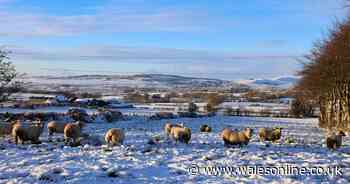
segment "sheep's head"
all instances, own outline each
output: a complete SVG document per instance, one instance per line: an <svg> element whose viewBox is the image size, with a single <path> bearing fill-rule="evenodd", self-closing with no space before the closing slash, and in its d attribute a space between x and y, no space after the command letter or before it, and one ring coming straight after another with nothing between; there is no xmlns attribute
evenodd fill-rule
<svg viewBox="0 0 350 184"><path fill-rule="evenodd" d="M191 129L186 127L184 128L185 132L188 132L186 133L191 134Z"/></svg>
<svg viewBox="0 0 350 184"><path fill-rule="evenodd" d="M17 124L20 124L22 122L19 120L14 120L16 121L12 121L11 124L13 126Z"/></svg>
<svg viewBox="0 0 350 184"><path fill-rule="evenodd" d="M44 128L44 122L43 122L39 120L40 121L37 121L33 122L33 124L34 126L39 128L40 132L42 132Z"/></svg>
<svg viewBox="0 0 350 184"><path fill-rule="evenodd" d="M34 125L38 127L43 127L44 125L44 123L42 121L38 120L37 120L33 122Z"/></svg>
<svg viewBox="0 0 350 184"><path fill-rule="evenodd" d="M274 131L275 132L281 133L283 128L279 127L276 127L273 129Z"/></svg>
<svg viewBox="0 0 350 184"><path fill-rule="evenodd" d="M76 123L80 128L81 130L85 125L86 124L82 121L77 121Z"/></svg>
<svg viewBox="0 0 350 184"><path fill-rule="evenodd" d="M244 134L249 138L251 138L253 133L253 130L250 128L245 128L244 130Z"/></svg>
<svg viewBox="0 0 350 184"><path fill-rule="evenodd" d="M347 136L346 135L343 131L339 131L337 135L343 136Z"/></svg>
<svg viewBox="0 0 350 184"><path fill-rule="evenodd" d="M173 125L169 122L166 122L164 126L164 127L169 128Z"/></svg>

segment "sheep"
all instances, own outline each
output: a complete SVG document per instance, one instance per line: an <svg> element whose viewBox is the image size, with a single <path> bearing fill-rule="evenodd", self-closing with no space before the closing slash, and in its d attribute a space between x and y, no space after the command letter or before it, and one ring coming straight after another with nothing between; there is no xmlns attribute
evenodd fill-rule
<svg viewBox="0 0 350 184"><path fill-rule="evenodd" d="M73 144L78 144L78 140L81 136L81 133L82 129L85 125L82 121L78 121L74 123L69 123L65 126L64 131L64 138L66 143L70 142L69 141L69 139L73 140Z"/></svg>
<svg viewBox="0 0 350 184"><path fill-rule="evenodd" d="M211 132L212 128L209 126L205 124L206 125L202 125L200 128L200 132Z"/></svg>
<svg viewBox="0 0 350 184"><path fill-rule="evenodd" d="M7 122L0 123L0 136L2 136L11 135L13 126L18 122L20 121L18 119L17 121Z"/></svg>
<svg viewBox="0 0 350 184"><path fill-rule="evenodd" d="M242 131L233 130L235 131L233 131L227 128L225 128L221 134L224 141L225 146L232 145L240 145L238 146L248 145L253 133L253 130L250 128L246 128Z"/></svg>
<svg viewBox="0 0 350 184"><path fill-rule="evenodd" d="M40 144L41 142L39 139L40 136L43 131L44 127L44 123L43 123L40 121L37 122L29 124L25 124L20 122L15 123L12 129L12 135L14 139L16 144L18 144L20 140L23 145L25 141L30 141L34 144Z"/></svg>
<svg viewBox="0 0 350 184"><path fill-rule="evenodd" d="M69 123L59 123L55 121L50 121L52 122L49 122L47 126L48 130L49 136L51 136L55 133L59 133L63 134L64 132L65 126Z"/></svg>
<svg viewBox="0 0 350 184"><path fill-rule="evenodd" d="M164 130L167 137L169 137L171 132L171 129L174 127L183 127L185 126L181 123L182 124L172 124L169 122L170 123L166 123L164 127Z"/></svg>
<svg viewBox="0 0 350 184"><path fill-rule="evenodd" d="M340 131L336 134L332 133L332 134L327 136L326 138L326 142L327 148L331 150L335 150L339 148L340 146L341 148L342 142L342 137L346 135L345 134L343 131Z"/></svg>
<svg viewBox="0 0 350 184"><path fill-rule="evenodd" d="M123 142L125 137L125 135L122 129L114 128L110 129L109 129L105 135L105 141L106 141L108 145L112 145L112 146L116 145L120 145L124 143Z"/></svg>
<svg viewBox="0 0 350 184"><path fill-rule="evenodd" d="M189 128L185 127L180 127L176 126L171 128L171 132L170 134L172 138L176 141L176 143L179 141L183 143L184 143L188 144L191 138L191 130Z"/></svg>
<svg viewBox="0 0 350 184"><path fill-rule="evenodd" d="M282 129L283 128L276 127L272 129L266 128L260 128L259 131L259 137L260 141L269 141L276 142L281 139Z"/></svg>

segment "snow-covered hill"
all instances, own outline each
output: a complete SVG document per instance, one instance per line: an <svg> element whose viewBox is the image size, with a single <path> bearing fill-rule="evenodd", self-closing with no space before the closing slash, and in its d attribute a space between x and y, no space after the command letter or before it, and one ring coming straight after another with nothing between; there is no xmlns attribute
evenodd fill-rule
<svg viewBox="0 0 350 184"><path fill-rule="evenodd" d="M268 79L259 79L241 80L236 82L250 86L254 88L273 87L278 88L282 88L284 89L289 88L295 85L299 80L299 78L298 77L291 76L287 77L283 77Z"/></svg>
<svg viewBox="0 0 350 184"><path fill-rule="evenodd" d="M270 79L235 80L231 81L218 79L204 78L188 77L175 75L157 74L140 74L136 75L89 75L67 76L25 76L18 79L23 81L26 89L56 90L73 89L78 89L93 92L107 92L121 87L150 88L189 88L187 89L196 88L248 88L246 87L259 88L271 87L278 88L288 88L294 85L298 81L298 77L285 77Z"/></svg>
<svg viewBox="0 0 350 184"><path fill-rule="evenodd" d="M119 87L127 87L150 88L172 88L176 87L185 88L191 88L214 87L224 87L236 85L228 81L218 79L200 78L179 76L175 75L155 74L140 74L136 75L90 75L68 76L58 77L60 76L25 76L19 79L26 84L26 87L31 89L36 88L59 89L66 87L77 88L87 88L93 90L100 90L104 91Z"/></svg>

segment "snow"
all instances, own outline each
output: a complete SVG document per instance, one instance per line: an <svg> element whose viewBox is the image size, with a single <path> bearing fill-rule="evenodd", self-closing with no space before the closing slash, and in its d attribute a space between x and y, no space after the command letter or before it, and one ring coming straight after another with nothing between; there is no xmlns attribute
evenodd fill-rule
<svg viewBox="0 0 350 184"><path fill-rule="evenodd" d="M0 108L0 113L7 113L5 112L12 113L22 113L39 112L50 113L48 112L62 113L66 113L70 108L74 108L75 107L67 106L53 106L49 107L45 107L33 109L29 109L9 108ZM137 115L141 116L145 115L146 116L150 116L161 111L152 110L148 109L132 108L117 108L116 110L120 111L121 112L126 115ZM97 112L97 109L83 108L78 108L84 110L89 114L91 115ZM125 107L126 105L125 103L118 107Z"/></svg>
<svg viewBox="0 0 350 184"><path fill-rule="evenodd" d="M285 89L289 88L293 86L298 82L299 78L300 77L294 76L279 76L281 77L277 77L268 79L252 79L246 80L244 79L235 81L238 82L236 83L247 85L254 88L261 88L272 87L276 87L280 88Z"/></svg>
<svg viewBox="0 0 350 184"><path fill-rule="evenodd" d="M225 102L219 105L223 108L228 108L244 110L249 110L255 112L260 112L264 110L269 110L275 112L289 112L290 108L290 105L283 103L272 103L254 102Z"/></svg>
<svg viewBox="0 0 350 184"><path fill-rule="evenodd" d="M89 183L215 183L319 183L323 182L334 183L350 183L350 160L349 137L344 141L346 145L337 151L330 151L324 147L324 132L317 127L317 119L292 119L270 118L234 117L217 116L197 119L184 118L170 121L181 122L192 129L192 138L189 145L181 144L176 144L164 137L163 126L167 120L153 121L147 121L140 117L134 117L130 120L111 123L100 123L88 124L83 131L102 140L104 133L110 128L122 128L126 134L126 139L123 146L110 148L105 145L95 146L86 144L78 147L69 147L60 142L48 142L48 136L46 130L41 137L42 145L15 145L9 142L8 138L0 139L0 183ZM341 165L343 176L294 176L262 175L240 176L221 175L215 176L203 175L189 175L188 170L192 165L199 166L233 166L244 165L278 166L287 164L308 167L317 166L327 167ZM253 128L255 133L249 145L242 148L225 148L222 141L219 137L219 132L225 127L242 129L247 126ZM259 142L256 133L258 128L275 126L283 127L282 143L270 144L268 148L265 143ZM214 129L212 133L199 133L199 126L206 123ZM154 145L147 144L150 139L156 136L161 137L160 142ZM292 139L296 142L292 144L283 143L287 139ZM54 140L64 137L58 133Z"/></svg>

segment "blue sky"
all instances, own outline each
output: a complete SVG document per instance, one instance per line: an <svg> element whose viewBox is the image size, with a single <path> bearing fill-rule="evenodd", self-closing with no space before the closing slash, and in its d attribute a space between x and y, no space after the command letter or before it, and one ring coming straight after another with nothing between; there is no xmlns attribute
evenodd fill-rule
<svg viewBox="0 0 350 184"><path fill-rule="evenodd" d="M0 46L13 51L11 57L19 72L37 75L62 75L85 74L152 73L162 73L230 79L265 78L292 75L301 67L296 58L308 53L313 42L323 37L336 18L342 19L346 14L342 0L257 0L241 1L223 0L219 1L205 0L188 1L168 0L76 0L72 1L52 0L0 0Z"/></svg>

